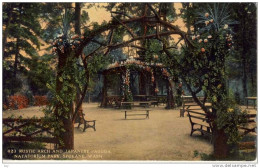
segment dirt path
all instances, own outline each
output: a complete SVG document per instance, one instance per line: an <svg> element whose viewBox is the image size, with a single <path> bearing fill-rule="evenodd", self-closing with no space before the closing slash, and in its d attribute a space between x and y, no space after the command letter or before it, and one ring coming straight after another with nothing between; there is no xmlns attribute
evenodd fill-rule
<svg viewBox="0 0 260 168"><path fill-rule="evenodd" d="M80 159L89 160L167 160L171 161L188 160L199 160L199 157L194 157L194 151L208 154L212 152L213 148L208 139L200 137L200 134L195 134L191 137L189 136L190 130L190 124L187 116L179 118L179 110L165 110L163 106L151 108L150 117L149 119L143 119L145 116L129 116L129 119L125 120L123 110L113 109L105 109L97 107L99 105L94 103L88 104L84 103L83 108L87 119L96 119L96 126L97 132L90 128L85 131L87 132L82 132L82 128L79 129L75 128L75 150L89 150L90 154ZM4 111L3 114L4 118L11 115L27 117L31 117L35 115L39 117L43 115L39 107L32 107L20 110Z"/></svg>

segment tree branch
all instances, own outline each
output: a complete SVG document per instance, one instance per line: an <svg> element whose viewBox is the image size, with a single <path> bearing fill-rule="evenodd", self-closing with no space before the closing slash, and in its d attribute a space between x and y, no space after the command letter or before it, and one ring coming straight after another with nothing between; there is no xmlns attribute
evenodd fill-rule
<svg viewBox="0 0 260 168"><path fill-rule="evenodd" d="M191 87L186 81L183 77L182 79L183 81L187 87L192 96L194 100L202 109L206 114L209 114L210 113L208 109L208 107L207 109L204 103L203 105L196 95L195 92L192 91Z"/></svg>
<svg viewBox="0 0 260 168"><path fill-rule="evenodd" d="M114 29L112 29L110 33L110 35L107 43L110 44L111 44L113 39Z"/></svg>
<svg viewBox="0 0 260 168"><path fill-rule="evenodd" d="M133 38L137 36L136 35L127 25L123 23L118 19L112 15L112 17L118 21L121 25L123 25Z"/></svg>
<svg viewBox="0 0 260 168"><path fill-rule="evenodd" d="M136 45L132 45L134 44L130 45L130 47L137 48L143 50L148 50L146 48Z"/></svg>
<svg viewBox="0 0 260 168"><path fill-rule="evenodd" d="M201 86L193 93L198 94L202 89L202 87Z"/></svg>
<svg viewBox="0 0 260 168"><path fill-rule="evenodd" d="M86 56L85 57L83 61L85 62L87 58L89 58L91 56L103 46L100 46Z"/></svg>
<svg viewBox="0 0 260 168"><path fill-rule="evenodd" d="M160 20L160 16L159 15L152 6L148 3L147 4L148 6L154 14L158 20Z"/></svg>
<svg viewBox="0 0 260 168"><path fill-rule="evenodd" d="M131 19L133 18L129 15L125 13L121 12L112 11L109 13L113 13L125 16L129 18L130 19Z"/></svg>
<svg viewBox="0 0 260 168"><path fill-rule="evenodd" d="M177 46L180 42L181 40L182 42L183 38L180 38L178 42L177 42L175 46L177 47Z"/></svg>
<svg viewBox="0 0 260 168"><path fill-rule="evenodd" d="M157 34L153 34L149 35L143 36L138 36L127 41L125 41L121 43L112 45L108 45L108 48L112 49L122 47L127 45L132 42L139 40L142 40L143 38L147 39L156 38L157 36ZM169 31L165 32L159 33L159 36L164 36L174 34L179 34L180 36L180 32L172 31Z"/></svg>
<svg viewBox="0 0 260 168"><path fill-rule="evenodd" d="M91 41L98 44L102 46L107 46L107 44L101 42L95 39L92 39Z"/></svg>
<svg viewBox="0 0 260 168"><path fill-rule="evenodd" d="M203 105L205 105L208 95L206 93L204 94Z"/></svg>

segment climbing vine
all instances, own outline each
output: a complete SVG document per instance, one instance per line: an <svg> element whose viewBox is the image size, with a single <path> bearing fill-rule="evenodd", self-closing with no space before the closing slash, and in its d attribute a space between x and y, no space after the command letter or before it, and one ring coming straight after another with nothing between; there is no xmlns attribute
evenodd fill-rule
<svg viewBox="0 0 260 168"><path fill-rule="evenodd" d="M216 4L213 9L209 7L204 13L198 13L199 20L197 24L199 28L193 32L191 39L194 47L183 49L183 55L181 61L182 74L179 74L188 87L189 90L195 98L197 93L203 92L206 99L200 104L205 107L206 100L212 103L212 113L205 108L204 109L217 127L215 129L219 130L223 129L227 136L229 144L236 143L240 137L238 133L237 125L242 121L245 116L246 112L241 110L238 106L236 106L228 95L226 83L227 80L225 62L230 52L234 49L232 46L234 42L233 42L232 38L234 34L230 26L237 23L228 18L228 9L225 5L221 7Z"/></svg>

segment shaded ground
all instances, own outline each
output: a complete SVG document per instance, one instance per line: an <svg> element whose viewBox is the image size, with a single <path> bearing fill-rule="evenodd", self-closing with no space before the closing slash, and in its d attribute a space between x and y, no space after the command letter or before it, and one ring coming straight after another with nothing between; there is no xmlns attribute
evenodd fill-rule
<svg viewBox="0 0 260 168"><path fill-rule="evenodd" d="M144 116L129 116L129 119L125 120L123 110L117 109L107 109L99 108L97 104L93 103L89 104L85 103L83 107L87 119L92 119L96 120L96 132L91 128L86 130L86 132L82 132L82 127L79 129L75 127L75 150L89 150L89 154L80 159L89 160L167 160L171 161L186 160L200 160L199 156L195 157L194 152L210 154L212 152L213 148L208 139L202 137L198 134L194 133L194 135L190 138L190 125L188 117L179 117L179 110L165 110L163 106L151 108L150 117L149 119L144 119ZM35 116L39 117L43 116L40 107L31 107L30 108L19 110L11 110L3 112L3 119L11 115L19 116L21 115L25 118Z"/></svg>

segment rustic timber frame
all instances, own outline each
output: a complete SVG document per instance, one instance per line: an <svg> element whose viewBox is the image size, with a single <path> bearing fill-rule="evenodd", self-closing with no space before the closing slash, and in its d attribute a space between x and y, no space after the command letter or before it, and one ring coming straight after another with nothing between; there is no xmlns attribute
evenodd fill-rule
<svg viewBox="0 0 260 168"><path fill-rule="evenodd" d="M55 137L53 129L48 127L44 123L43 119L28 119L10 118L7 118L3 119L3 141L6 142L40 142L45 143L54 144L54 148L58 147L59 142L58 138Z"/></svg>

